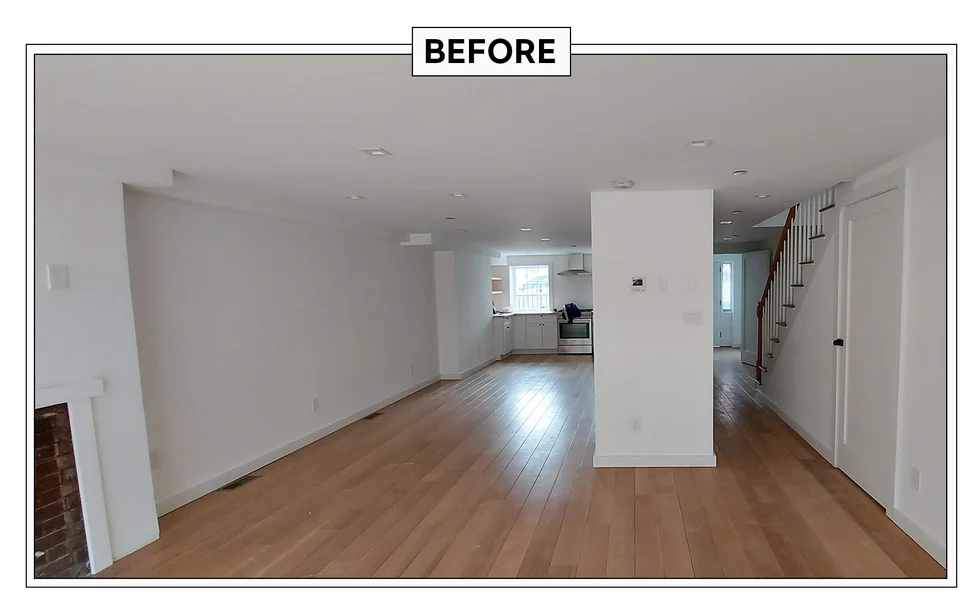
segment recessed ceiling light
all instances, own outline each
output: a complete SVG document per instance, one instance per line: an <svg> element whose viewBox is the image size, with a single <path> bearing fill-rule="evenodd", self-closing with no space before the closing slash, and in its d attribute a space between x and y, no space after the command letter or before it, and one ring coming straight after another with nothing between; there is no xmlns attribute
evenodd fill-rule
<svg viewBox="0 0 980 614"><path fill-rule="evenodd" d="M733 234L732 237L737 237L740 235L736 234Z"/></svg>
<svg viewBox="0 0 980 614"><path fill-rule="evenodd" d="M724 237L723 240L728 241L732 240L732 237Z"/></svg>
<svg viewBox="0 0 980 614"><path fill-rule="evenodd" d="M457 192L458 193L453 193L449 194L450 196L455 197L465 197L466 195L465 193Z"/></svg>
<svg viewBox="0 0 980 614"><path fill-rule="evenodd" d="M578 246L576 245L571 245L572 248L576 248Z"/></svg>
<svg viewBox="0 0 980 614"><path fill-rule="evenodd" d="M351 200L360 200L364 199L364 197L359 195L350 195L346 197Z"/></svg>
<svg viewBox="0 0 980 614"><path fill-rule="evenodd" d="M739 215L743 212L740 210L734 210L733 213L733 215Z"/></svg>
<svg viewBox="0 0 980 614"><path fill-rule="evenodd" d="M728 225L733 223L732 220L722 220L721 219L720 224L724 225Z"/></svg>
<svg viewBox="0 0 980 614"><path fill-rule="evenodd" d="M527 227L523 228L520 228L520 231L523 232L530 232L534 229Z"/></svg>
<svg viewBox="0 0 980 614"><path fill-rule="evenodd" d="M454 217L447 217L444 219L449 220L456 220L456 218Z"/></svg>
<svg viewBox="0 0 980 614"><path fill-rule="evenodd" d="M762 199L767 198L771 196L770 194L759 194L755 197L758 198Z"/></svg>
<svg viewBox="0 0 980 614"><path fill-rule="evenodd" d="M549 241L552 239L545 237L543 237L539 240L544 241Z"/></svg>
<svg viewBox="0 0 980 614"><path fill-rule="evenodd" d="M612 187L617 190L622 189L631 189L635 183L631 180L622 180L620 181L615 181L612 183Z"/></svg>
<svg viewBox="0 0 980 614"><path fill-rule="evenodd" d="M713 141L710 139L699 139L691 141L690 146L695 148L712 146Z"/></svg>
<svg viewBox="0 0 980 614"><path fill-rule="evenodd" d="M749 172L745 170L737 170L733 171L733 176L741 176L745 175Z"/></svg>
<svg viewBox="0 0 980 614"><path fill-rule="evenodd" d="M358 148L361 152L371 156L390 156L394 154L384 149L380 148Z"/></svg>

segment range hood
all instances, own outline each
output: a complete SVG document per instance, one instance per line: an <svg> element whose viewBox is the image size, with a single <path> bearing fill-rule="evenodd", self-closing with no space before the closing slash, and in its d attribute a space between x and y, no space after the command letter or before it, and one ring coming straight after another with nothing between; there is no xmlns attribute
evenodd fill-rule
<svg viewBox="0 0 980 614"><path fill-rule="evenodd" d="M558 273L561 276L587 276L591 275L590 271L586 270L584 264L584 254L579 253L577 254L568 254L568 268Z"/></svg>

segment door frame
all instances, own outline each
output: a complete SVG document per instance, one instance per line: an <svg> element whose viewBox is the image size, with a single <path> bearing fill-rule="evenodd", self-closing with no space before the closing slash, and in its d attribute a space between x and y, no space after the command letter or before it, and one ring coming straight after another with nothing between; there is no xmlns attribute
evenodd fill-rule
<svg viewBox="0 0 980 614"><path fill-rule="evenodd" d="M846 324L848 227L844 222L844 212L849 207L896 190L902 209L902 258L901 289L900 293L898 383L895 431L892 435L895 439L895 457L891 459L892 471L891 489L886 512L890 513L895 506L895 495L897 488L898 433L903 412L902 403L907 356L906 337L905 333L907 313L906 304L907 300L908 242L909 226L908 222L907 189L908 172L905 166L879 178L857 187L841 195L837 210L839 232L838 243L838 262L836 336L847 342L845 336ZM833 455L834 466L839 468L839 455L842 444L845 371L843 350L839 348L835 355L835 431Z"/></svg>

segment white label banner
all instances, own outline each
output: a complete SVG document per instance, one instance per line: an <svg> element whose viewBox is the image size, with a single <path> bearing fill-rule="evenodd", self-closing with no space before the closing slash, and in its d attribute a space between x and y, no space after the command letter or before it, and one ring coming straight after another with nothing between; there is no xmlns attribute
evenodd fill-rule
<svg viewBox="0 0 980 614"><path fill-rule="evenodd" d="M413 76L571 76L571 29L566 27L546 28L484 28L480 27L438 28L415 27L412 38L412 58Z"/></svg>

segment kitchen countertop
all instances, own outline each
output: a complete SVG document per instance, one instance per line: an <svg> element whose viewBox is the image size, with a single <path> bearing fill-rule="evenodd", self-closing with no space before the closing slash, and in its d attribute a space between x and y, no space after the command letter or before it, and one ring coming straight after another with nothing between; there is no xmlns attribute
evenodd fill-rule
<svg viewBox="0 0 980 614"><path fill-rule="evenodd" d="M493 314L493 317L511 317L517 315L552 315L557 317L557 314L554 312L510 312L504 313Z"/></svg>

